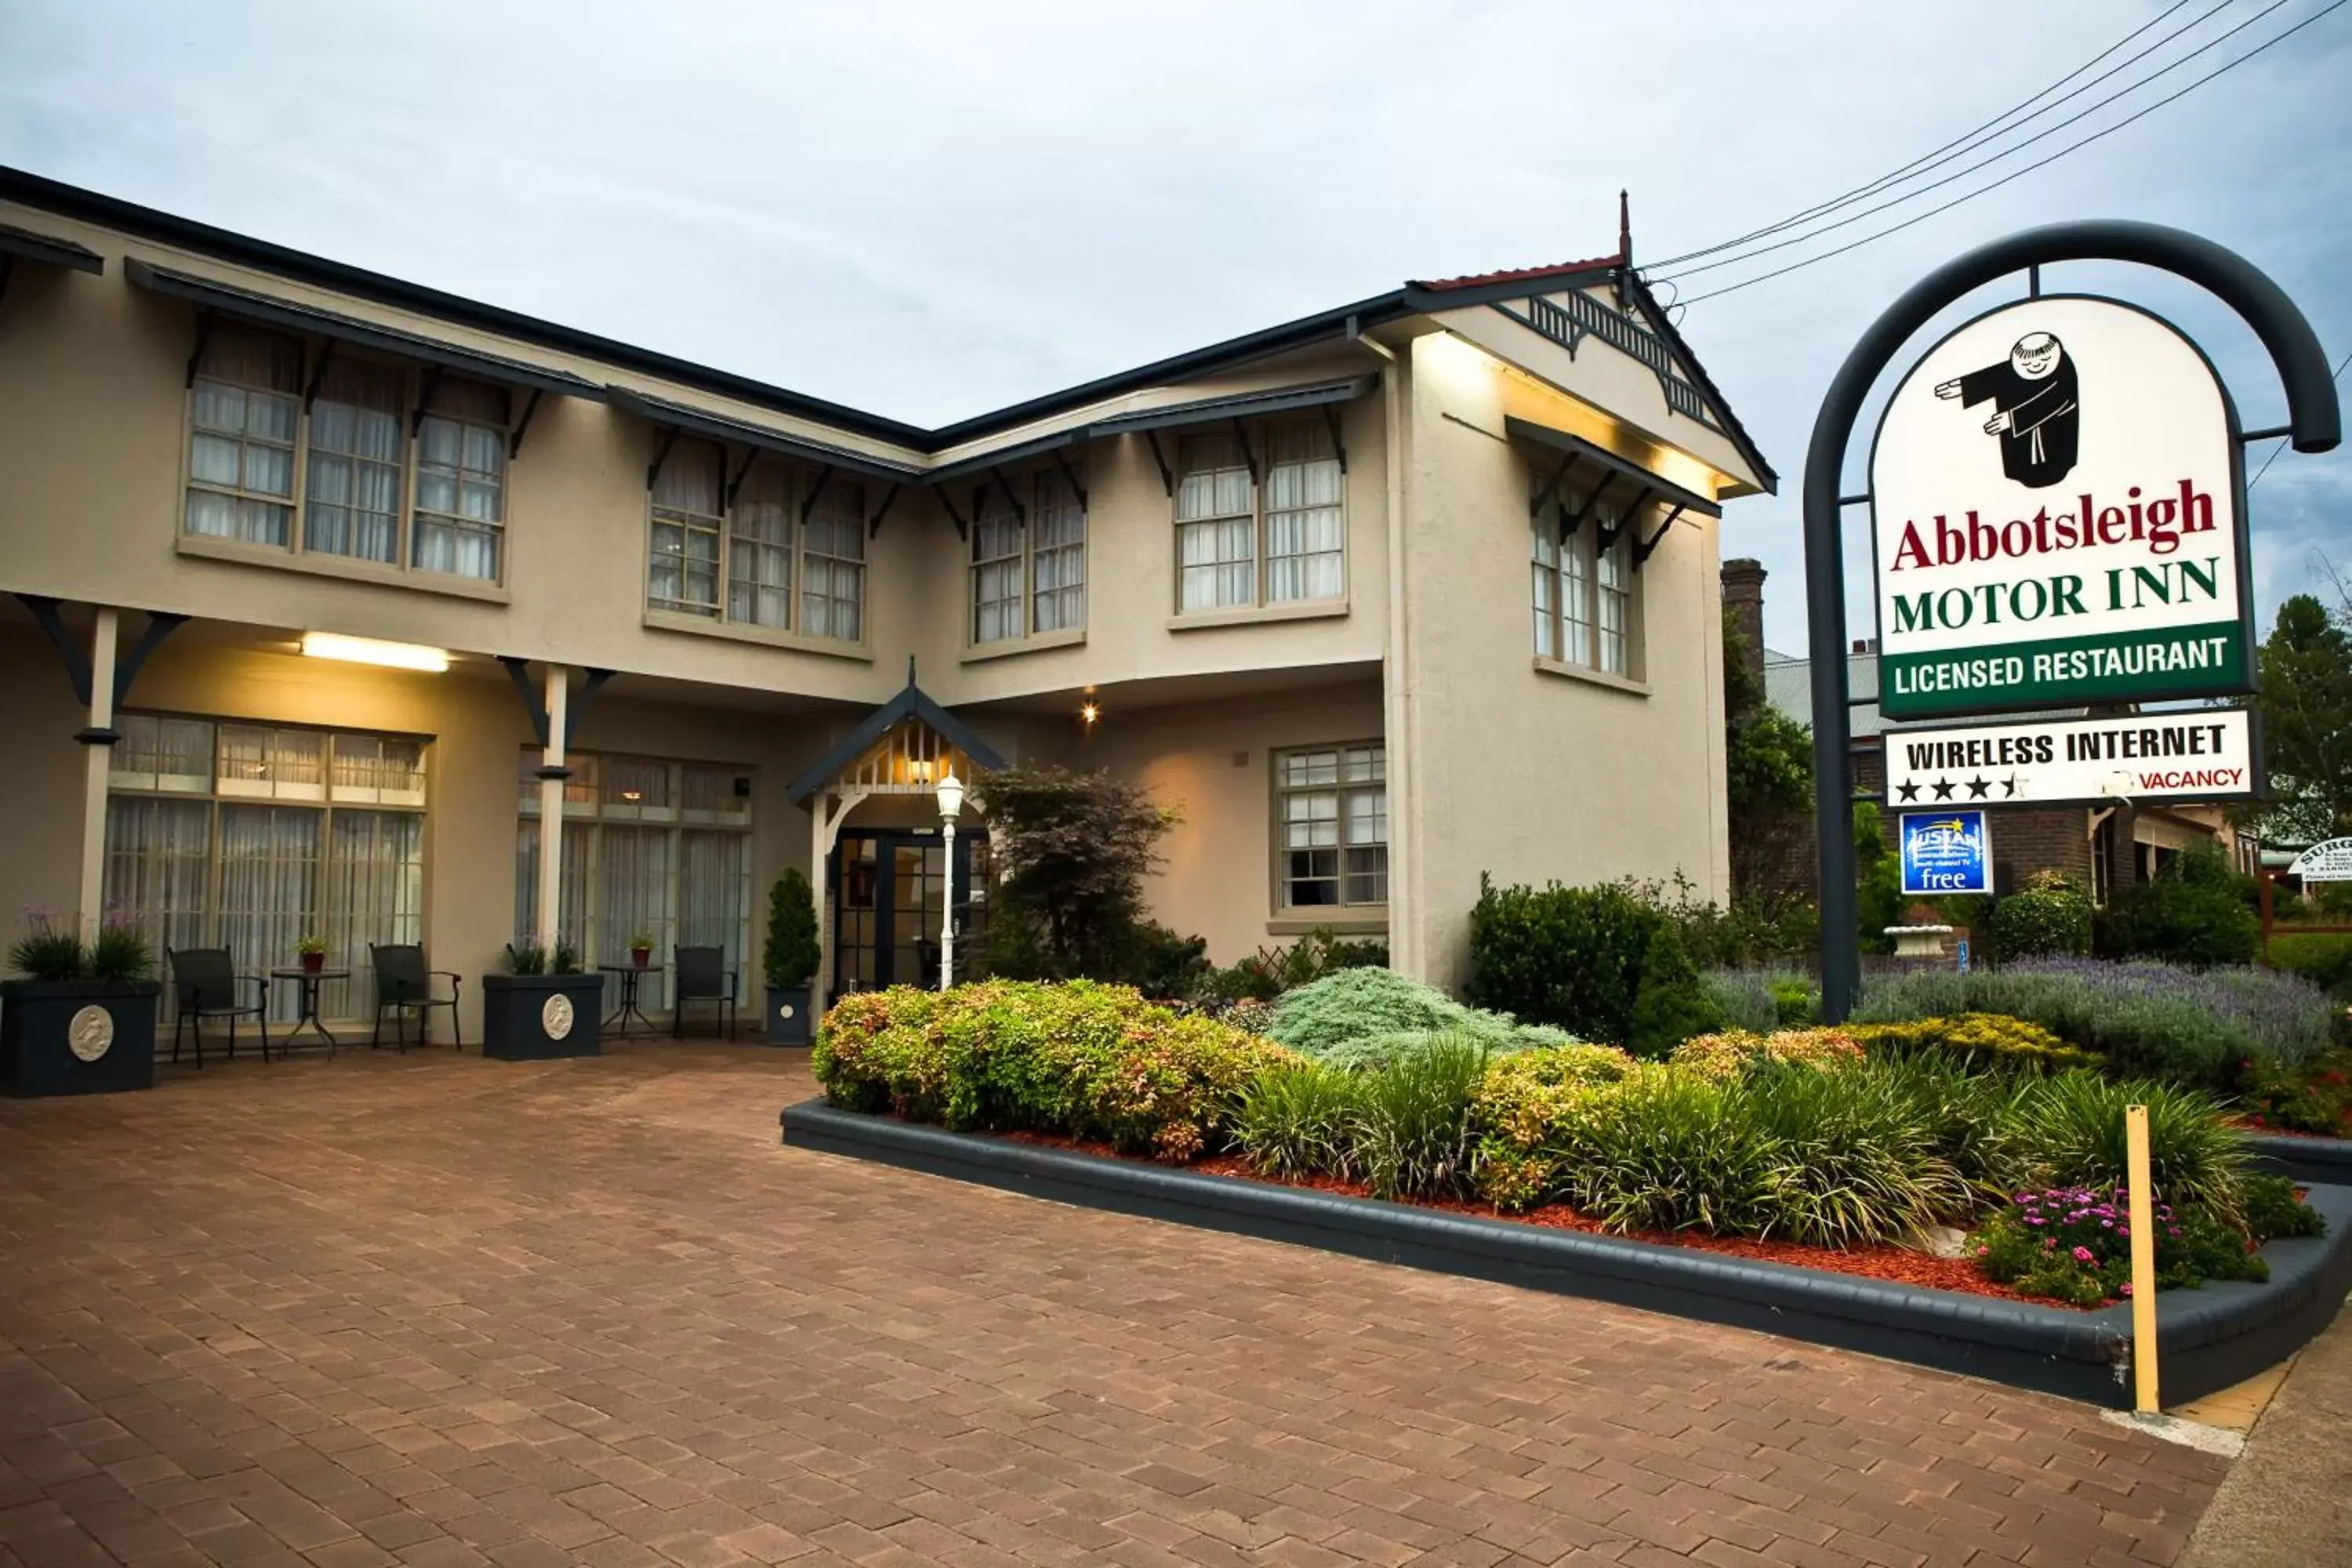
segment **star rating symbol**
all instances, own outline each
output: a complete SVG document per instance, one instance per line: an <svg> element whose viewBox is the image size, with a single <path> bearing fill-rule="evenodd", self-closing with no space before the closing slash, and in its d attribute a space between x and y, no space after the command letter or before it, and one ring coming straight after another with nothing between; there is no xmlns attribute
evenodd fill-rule
<svg viewBox="0 0 2352 1568"><path fill-rule="evenodd" d="M1940 801L1954 798L1955 785L1950 780L1939 777L1933 787L1935 799Z"/></svg>
<svg viewBox="0 0 2352 1568"><path fill-rule="evenodd" d="M1985 798L1989 794L1991 783L1979 774L1969 781L1969 798Z"/></svg>
<svg viewBox="0 0 2352 1568"><path fill-rule="evenodd" d="M2005 797L2013 797L2018 795L2021 785L2021 781L2018 775L2012 773L2002 781Z"/></svg>
<svg viewBox="0 0 2352 1568"><path fill-rule="evenodd" d="M1916 801L1921 792L1921 787L1916 782L1906 782L1898 786L1898 796L1903 801Z"/></svg>

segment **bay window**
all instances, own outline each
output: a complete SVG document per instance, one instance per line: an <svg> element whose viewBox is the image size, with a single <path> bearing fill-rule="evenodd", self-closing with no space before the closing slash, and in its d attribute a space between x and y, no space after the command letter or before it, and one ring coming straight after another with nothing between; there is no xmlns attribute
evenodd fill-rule
<svg viewBox="0 0 2352 1568"><path fill-rule="evenodd" d="M1323 422L1299 418L1180 437L1176 515L1179 612L1185 613L1337 599L1345 595L1344 478L1331 432Z"/></svg>

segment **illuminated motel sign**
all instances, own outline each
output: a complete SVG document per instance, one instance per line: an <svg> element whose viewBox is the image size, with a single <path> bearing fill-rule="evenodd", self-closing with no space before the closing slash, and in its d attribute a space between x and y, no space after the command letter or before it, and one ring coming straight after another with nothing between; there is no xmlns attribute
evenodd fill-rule
<svg viewBox="0 0 2352 1568"><path fill-rule="evenodd" d="M1881 708L1895 719L2250 691L2253 661L2240 439L2228 396L2200 351L2169 324L2135 307L2095 297L2048 296L2005 306L1959 327L1930 349L1896 387L1883 416L1870 467L1881 651Z"/></svg>

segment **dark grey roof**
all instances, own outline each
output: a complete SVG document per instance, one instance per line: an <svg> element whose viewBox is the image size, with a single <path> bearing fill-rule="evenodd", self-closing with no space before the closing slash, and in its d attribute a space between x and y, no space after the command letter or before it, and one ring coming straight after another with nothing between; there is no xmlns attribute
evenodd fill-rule
<svg viewBox="0 0 2352 1568"><path fill-rule="evenodd" d="M19 257L76 270L102 274L104 266L103 257L87 247L65 238L45 235L0 223L0 254Z"/></svg>
<svg viewBox="0 0 2352 1568"><path fill-rule="evenodd" d="M1508 436L1528 439L1578 459L1595 463L1612 475L1634 479L1666 501L1708 517L1720 519L1720 506L1578 436L1514 416L1507 416L1505 422Z"/></svg>
<svg viewBox="0 0 2352 1568"><path fill-rule="evenodd" d="M781 452L848 471L904 482L923 477L915 467L681 405L615 385L603 388L603 395L613 405L659 425L664 425L724 442L732 441Z"/></svg>
<svg viewBox="0 0 2352 1568"><path fill-rule="evenodd" d="M599 401L604 395L599 384L568 373L520 361L163 268L134 258L126 258L124 271L132 283L153 291L192 300L200 306L300 331L307 331L435 363L500 382Z"/></svg>
<svg viewBox="0 0 2352 1568"><path fill-rule="evenodd" d="M908 683L890 700L876 709L854 730L789 786L787 799L797 805L840 773L903 718L916 717L983 768L997 769L1006 765L1000 753L916 686L910 663Z"/></svg>
<svg viewBox="0 0 2352 1568"><path fill-rule="evenodd" d="M1358 399L1377 384L1377 376L1366 375L1304 385L1227 395L1140 410L1094 422L1085 431L1088 437L1214 423Z"/></svg>

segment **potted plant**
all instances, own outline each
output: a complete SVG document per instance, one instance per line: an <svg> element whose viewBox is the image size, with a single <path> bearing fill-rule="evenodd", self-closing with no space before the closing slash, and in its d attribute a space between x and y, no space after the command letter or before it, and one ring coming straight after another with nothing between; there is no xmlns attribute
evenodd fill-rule
<svg viewBox="0 0 2352 1568"><path fill-rule="evenodd" d="M601 1054L598 1034L604 976L581 972L578 951L570 939L560 934L548 945L528 941L507 945L508 973L484 975L484 1055L495 1058L522 1060Z"/></svg>
<svg viewBox="0 0 2352 1568"><path fill-rule="evenodd" d="M306 935L297 941L296 951L300 967L305 973L315 974L323 971L328 948L325 939L313 935Z"/></svg>
<svg viewBox="0 0 2352 1568"><path fill-rule="evenodd" d="M646 969L656 941L650 931L640 930L629 939L628 949L633 965L638 969Z"/></svg>
<svg viewBox="0 0 2352 1568"><path fill-rule="evenodd" d="M771 1045L807 1045L812 1039L811 982L820 959L819 928L813 890L805 875L797 869L786 869L772 887L762 963L767 989L764 1039Z"/></svg>
<svg viewBox="0 0 2352 1568"><path fill-rule="evenodd" d="M158 984L152 977L155 959L142 929L135 922L108 919L94 942L85 945L77 931L54 925L41 910L28 910L26 932L10 946L9 966L17 977L0 983L0 1088L19 1096L105 1092L152 1087Z"/></svg>

